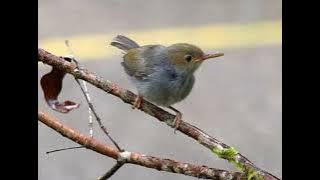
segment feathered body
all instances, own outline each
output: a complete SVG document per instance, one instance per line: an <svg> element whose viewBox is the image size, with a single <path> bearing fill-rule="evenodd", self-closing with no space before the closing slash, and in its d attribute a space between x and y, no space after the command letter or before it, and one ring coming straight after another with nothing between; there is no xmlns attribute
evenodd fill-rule
<svg viewBox="0 0 320 180"><path fill-rule="evenodd" d="M140 108L142 100L144 99L148 100L158 105L167 107L177 113L173 122L176 131L181 121L182 113L178 110L172 107L172 105L186 98L192 90L195 80L194 73L204 60L221 56L225 54L217 52L213 54L204 54L202 50L196 46L185 43L174 44L167 47L160 45L150 45L140 46L134 41L122 35L118 35L111 43L111 45L116 47L125 51L125 54L123 58L123 62L121 63L132 82L136 87L138 91L138 95L133 104L132 108Z"/></svg>
<svg viewBox="0 0 320 180"><path fill-rule="evenodd" d="M136 87L140 96L158 105L168 107L186 98L192 90L195 80L193 73L198 67L200 63L195 66L189 66L182 61L181 62L174 60L178 54L173 51L177 50L171 46L167 47L160 45L152 45L140 46L135 42L123 36L117 36L111 44L112 45L121 49L126 52L123 58L122 66L132 82ZM198 48L192 45L186 44L179 44L179 46L185 46L185 52L191 47L197 49L197 52L190 52L190 54L198 53L202 55L202 51Z"/></svg>
<svg viewBox="0 0 320 180"><path fill-rule="evenodd" d="M164 52L166 51L166 47L159 45L152 45L148 46L141 47L140 51L136 54L137 58L141 63L143 70L142 72L136 72L132 76L132 70L128 64L131 61L126 59L132 54L129 51L124 57L124 61L122 64L125 70L130 77L131 81L134 83L137 88L140 95L146 99L159 105L168 107L182 100L187 97L191 90L194 84L194 74L181 73L175 69L168 59L169 58ZM148 59L142 57L147 57L141 54L148 54L149 52Z"/></svg>

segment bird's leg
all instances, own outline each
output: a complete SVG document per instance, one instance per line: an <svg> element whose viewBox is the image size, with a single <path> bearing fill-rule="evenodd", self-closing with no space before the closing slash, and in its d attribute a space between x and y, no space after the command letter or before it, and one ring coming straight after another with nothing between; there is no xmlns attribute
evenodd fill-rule
<svg viewBox="0 0 320 180"><path fill-rule="evenodd" d="M143 97L139 95L138 95L133 104L132 109L136 109L134 108L140 109L143 99Z"/></svg>
<svg viewBox="0 0 320 180"><path fill-rule="evenodd" d="M174 133L176 133L176 131L180 124L182 119L182 113L176 109L171 106L168 107L168 108L174 111L175 113L176 111L176 115L173 124L174 122Z"/></svg>

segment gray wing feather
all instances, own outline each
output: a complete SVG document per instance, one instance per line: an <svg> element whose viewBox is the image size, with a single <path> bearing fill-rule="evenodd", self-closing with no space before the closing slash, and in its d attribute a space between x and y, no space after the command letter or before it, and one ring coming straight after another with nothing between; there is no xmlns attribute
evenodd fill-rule
<svg viewBox="0 0 320 180"><path fill-rule="evenodd" d="M125 51L126 52L131 49L135 48L139 48L140 46L134 41L130 39L129 38L122 35L119 35L115 37L111 43L111 45L116 47L120 49Z"/></svg>

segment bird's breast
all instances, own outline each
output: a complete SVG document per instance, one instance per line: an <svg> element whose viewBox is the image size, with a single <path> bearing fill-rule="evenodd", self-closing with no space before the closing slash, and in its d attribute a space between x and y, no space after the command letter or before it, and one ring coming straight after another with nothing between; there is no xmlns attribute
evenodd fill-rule
<svg viewBox="0 0 320 180"><path fill-rule="evenodd" d="M194 84L194 77L193 75L187 76L180 76L174 73L167 73L165 74L159 74L155 77L156 76L152 77L149 81L141 82L139 82L138 88L139 94L143 96L144 98L161 106L165 106L167 107L172 105L184 99L188 96L191 91Z"/></svg>
<svg viewBox="0 0 320 180"><path fill-rule="evenodd" d="M171 83L171 88L172 96L174 96L176 101L178 102L182 100L187 97L190 93L193 87L194 83L194 77L193 75L189 75L187 76L180 76L182 77L177 76Z"/></svg>

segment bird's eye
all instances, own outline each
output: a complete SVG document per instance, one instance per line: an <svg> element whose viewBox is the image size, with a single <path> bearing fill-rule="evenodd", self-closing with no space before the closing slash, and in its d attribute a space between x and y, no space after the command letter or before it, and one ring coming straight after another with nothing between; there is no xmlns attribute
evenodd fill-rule
<svg viewBox="0 0 320 180"><path fill-rule="evenodd" d="M190 62L192 60L192 56L190 55L185 55L184 58L187 62Z"/></svg>

